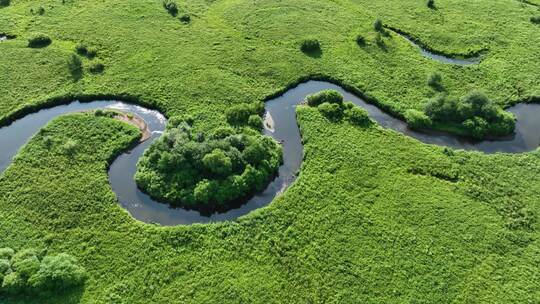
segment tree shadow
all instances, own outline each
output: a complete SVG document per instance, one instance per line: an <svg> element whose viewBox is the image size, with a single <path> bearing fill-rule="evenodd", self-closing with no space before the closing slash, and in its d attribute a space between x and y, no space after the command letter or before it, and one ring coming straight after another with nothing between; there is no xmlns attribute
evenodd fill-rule
<svg viewBox="0 0 540 304"><path fill-rule="evenodd" d="M322 55L322 50L320 48L318 49L306 51L308 50L304 51L303 52L303 53L310 57L315 58L320 58Z"/></svg>

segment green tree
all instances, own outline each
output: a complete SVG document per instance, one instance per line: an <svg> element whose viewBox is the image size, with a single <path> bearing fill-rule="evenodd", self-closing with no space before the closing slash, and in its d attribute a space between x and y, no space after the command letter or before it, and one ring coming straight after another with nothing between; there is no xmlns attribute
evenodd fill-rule
<svg viewBox="0 0 540 304"><path fill-rule="evenodd" d="M230 158L223 151L219 149L215 149L210 153L205 155L202 161L206 169L210 171L210 172L219 176L225 176L229 175L232 171L232 163Z"/></svg>

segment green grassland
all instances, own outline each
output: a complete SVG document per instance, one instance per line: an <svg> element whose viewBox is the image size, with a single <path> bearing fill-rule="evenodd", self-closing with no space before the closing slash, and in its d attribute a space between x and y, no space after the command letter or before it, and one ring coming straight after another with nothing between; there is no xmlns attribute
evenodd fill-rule
<svg viewBox="0 0 540 304"><path fill-rule="evenodd" d="M50 253L66 252L76 257L89 275L85 288L41 300L33 298L0 298L1 303L404 303L537 303L540 298L540 248L538 228L540 153L484 155L429 146L377 126L361 127L344 122L330 122L314 108L299 107L298 118L305 145L305 159L297 182L268 206L235 221L215 224L165 227L138 222L119 206L107 180L107 164L140 136L137 129L113 119L86 114L72 114L54 120L21 151L12 165L0 177L0 247L48 249ZM540 26L530 23L530 17L539 14L538 7L515 0L437 1L437 10L427 9L425 1L303 0L273 1L228 0L178 1L180 12L192 16L188 25L167 13L160 1L12 0L10 6L0 8L0 32L17 35L16 39L0 42L0 123L24 109L77 98L116 97L151 105L169 116L191 114L198 124L210 129L225 122L224 111L232 104L262 100L305 78L325 78L358 89L391 113L401 115L408 109L421 109L434 92L426 85L426 78L433 70L442 73L445 89L457 98L479 88L503 107L540 96ZM418 50L394 33L385 38L386 50L375 45L372 24L376 18L417 38L432 49L449 54L464 54L486 49L481 65L462 67L447 65L422 57ZM73 79L66 64L79 42L96 48L96 59L81 58L84 66L83 78ZM322 55L316 59L298 51L302 39L315 38L321 42ZM38 32L52 37L52 44L44 48L27 48L27 38ZM60 145L69 139L78 145L74 156L66 155ZM105 65L104 73L89 74L88 66L97 61ZM360 33L368 39L368 45L359 48L355 40ZM51 149L45 146L43 136L54 138ZM42 5L45 14L31 14Z"/></svg>
<svg viewBox="0 0 540 304"><path fill-rule="evenodd" d="M106 163L118 150L126 148L137 136L136 129L114 120L83 114L68 115L55 120L30 142L0 179L0 233L3 244L16 248L48 248L49 252L66 252L79 258L89 275L86 288L43 303L164 303L282 302L305 303L339 302L352 303L447 303L453 301L467 303L532 303L540 297L538 266L540 259L537 218L539 186L540 153L486 156L479 153L447 152L442 148L425 145L396 133L373 126L365 128L327 121L316 109L302 107L298 113L306 150L306 158L298 181L272 204L235 222L163 228L138 222L118 206L107 180ZM58 144L70 138L79 144L78 153L69 158L53 145L49 151L43 144L42 136L51 136ZM25 302L20 299L5 299L9 303Z"/></svg>

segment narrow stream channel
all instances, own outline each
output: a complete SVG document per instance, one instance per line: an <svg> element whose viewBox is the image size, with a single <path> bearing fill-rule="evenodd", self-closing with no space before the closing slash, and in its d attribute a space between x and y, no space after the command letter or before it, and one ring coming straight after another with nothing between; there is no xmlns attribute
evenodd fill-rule
<svg viewBox="0 0 540 304"><path fill-rule="evenodd" d="M462 58L458 58L450 57L443 55L435 53L424 48L418 44L410 37L395 30L390 29L392 32L406 40L412 45L416 47L420 51L421 55L432 60L438 61L442 63L449 64L464 66L471 65L475 65L480 63L482 59L481 57Z"/></svg>
<svg viewBox="0 0 540 304"><path fill-rule="evenodd" d="M41 128L57 116L72 112L105 108L116 109L136 114L146 121L153 135L150 139L140 144L128 153L124 153L113 162L109 171L109 180L121 206L135 218L146 223L155 223L163 225L172 225L213 222L235 219L270 203L277 195L281 193L293 182L302 162L303 148L295 114L295 108L308 95L327 89L333 89L342 93L346 99L367 110L371 118L383 127L391 129L426 143L460 149L481 151L485 153L503 152L514 153L532 151L540 145L540 104L521 104L509 109L518 118L515 134L504 139L478 142L472 142L446 134L436 133L423 133L410 130L403 121L392 117L336 85L321 81L308 81L291 89L281 96L266 102L267 121L272 121L273 128L264 129L264 133L283 143L284 164L280 167L278 177L262 192L240 207L224 213L205 216L196 211L190 211L182 209L174 209L153 200L137 188L134 178L138 159L148 147L164 130L167 122L164 116L158 112L134 105L115 101L96 101L88 103L74 102L30 114L6 127L0 128L0 174L11 164L12 159L23 145Z"/></svg>

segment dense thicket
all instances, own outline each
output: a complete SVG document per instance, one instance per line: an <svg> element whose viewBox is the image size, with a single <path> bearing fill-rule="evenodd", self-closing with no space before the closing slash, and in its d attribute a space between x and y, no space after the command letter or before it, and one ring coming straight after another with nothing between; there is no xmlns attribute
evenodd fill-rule
<svg viewBox="0 0 540 304"><path fill-rule="evenodd" d="M324 90L317 93L307 96L306 101L309 106L315 107L327 118L333 121L338 121L345 117L350 123L357 125L369 125L371 121L366 110L360 107L356 106L351 102L345 101L342 94L335 90Z"/></svg>
<svg viewBox="0 0 540 304"><path fill-rule="evenodd" d="M509 112L504 111L499 107L483 93L480 91L474 91L460 99L450 98L445 94L441 94L429 101L425 107L425 113L435 122L460 124L468 131L470 135L476 138L482 138L488 135L496 135L494 136L506 135L514 131L515 125L515 117Z"/></svg>
<svg viewBox="0 0 540 304"><path fill-rule="evenodd" d="M63 253L56 255L46 255L33 249L26 249L16 252L10 248L0 248L0 294L5 293L12 295L20 295L32 293L57 293L65 291L83 284L87 277L85 269L78 265L77 261L73 256Z"/></svg>
<svg viewBox="0 0 540 304"><path fill-rule="evenodd" d="M28 47L33 48L38 48L45 47L52 43L52 41L50 37L44 34L38 33L36 33L31 36L28 40Z"/></svg>
<svg viewBox="0 0 540 304"><path fill-rule="evenodd" d="M221 127L210 133L193 131L189 119L172 119L174 126L168 129L164 135L152 145L139 162L136 180L140 188L157 198L173 205L206 211L223 210L238 204L252 193L263 190L265 186L276 173L281 162L281 147L271 138L260 134L262 123L259 113L261 104L252 105L242 104L230 108L226 113L227 119L231 126Z"/></svg>

